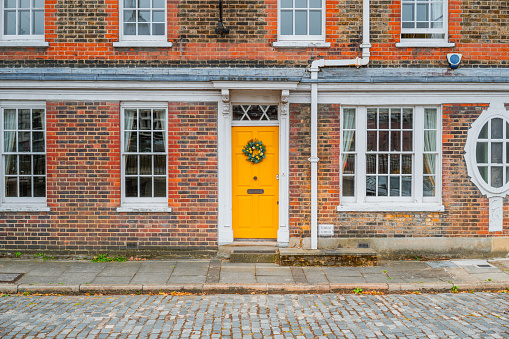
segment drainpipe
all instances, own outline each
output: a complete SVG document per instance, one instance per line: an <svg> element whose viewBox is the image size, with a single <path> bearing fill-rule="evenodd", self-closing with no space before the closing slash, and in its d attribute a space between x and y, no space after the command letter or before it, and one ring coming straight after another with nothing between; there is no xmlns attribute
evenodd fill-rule
<svg viewBox="0 0 509 339"><path fill-rule="evenodd" d="M319 59L312 62L310 69L312 82L311 85L311 157L308 159L311 164L311 249L317 249L318 217L318 191L317 187L318 167L317 165L319 160L317 149L318 139L317 141L318 127L317 119L318 113L318 73L322 67L331 67L354 66L358 68L362 66L368 65L370 54L370 19L369 15L370 9L370 0L363 0L363 41L360 46L362 49L362 57L356 57L355 59L337 60L331 60Z"/></svg>

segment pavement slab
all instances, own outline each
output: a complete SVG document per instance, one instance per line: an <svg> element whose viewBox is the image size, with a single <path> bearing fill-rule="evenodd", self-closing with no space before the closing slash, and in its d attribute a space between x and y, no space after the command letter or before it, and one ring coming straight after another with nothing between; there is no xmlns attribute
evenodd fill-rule
<svg viewBox="0 0 509 339"><path fill-rule="evenodd" d="M104 277L113 276L124 277L128 276L132 278L137 272L141 268L141 263L137 262L131 263L133 262L113 262L109 263L98 273L98 277Z"/></svg>
<svg viewBox="0 0 509 339"><path fill-rule="evenodd" d="M96 273L92 272L70 272L66 271L55 280L57 284L63 284L67 285L72 284L83 284L92 283L96 277Z"/></svg>
<svg viewBox="0 0 509 339"><path fill-rule="evenodd" d="M221 284L232 282L234 281L238 283L257 283L255 272L256 268L253 266L249 267L249 266L239 267L221 267L220 278L219 283L223 283Z"/></svg>
<svg viewBox="0 0 509 339"><path fill-rule="evenodd" d="M209 261L178 261L176 264L174 269L171 276L206 276L208 272L209 268Z"/></svg>
<svg viewBox="0 0 509 339"><path fill-rule="evenodd" d="M161 273L153 272L149 272L147 273L138 271L135 276L131 279L130 284L150 284L152 285L156 284L158 285L167 283L171 275L170 273L165 272Z"/></svg>
<svg viewBox="0 0 509 339"><path fill-rule="evenodd" d="M206 282L206 276L204 275L193 275L189 276L181 275L171 275L168 281L168 284L188 284L186 283L193 284L202 284Z"/></svg>
<svg viewBox="0 0 509 339"><path fill-rule="evenodd" d="M317 284L328 283L329 281L322 268L323 267L303 267L303 270L307 280L309 284Z"/></svg>

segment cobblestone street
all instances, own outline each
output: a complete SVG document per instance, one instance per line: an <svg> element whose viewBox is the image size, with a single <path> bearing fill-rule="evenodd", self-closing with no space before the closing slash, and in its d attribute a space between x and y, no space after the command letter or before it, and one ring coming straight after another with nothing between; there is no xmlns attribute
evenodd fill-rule
<svg viewBox="0 0 509 339"><path fill-rule="evenodd" d="M509 295L501 293L457 293L459 294L357 295L321 294L309 295L243 295L131 296L5 296L0 299L0 337L5 339L14 338L279 338L503 338L509 337Z"/></svg>

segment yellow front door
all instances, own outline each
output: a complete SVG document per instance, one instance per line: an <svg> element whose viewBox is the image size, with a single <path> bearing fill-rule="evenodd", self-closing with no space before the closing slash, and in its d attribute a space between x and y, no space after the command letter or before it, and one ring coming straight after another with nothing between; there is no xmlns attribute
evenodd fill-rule
<svg viewBox="0 0 509 339"><path fill-rule="evenodd" d="M252 239L259 238L277 238L278 222L278 202L279 198L278 189L279 157L279 127L244 127L232 127L232 154L233 220L233 228L234 238L248 238ZM262 141L266 148L266 157L257 165L247 160L247 156L241 151L251 139Z"/></svg>

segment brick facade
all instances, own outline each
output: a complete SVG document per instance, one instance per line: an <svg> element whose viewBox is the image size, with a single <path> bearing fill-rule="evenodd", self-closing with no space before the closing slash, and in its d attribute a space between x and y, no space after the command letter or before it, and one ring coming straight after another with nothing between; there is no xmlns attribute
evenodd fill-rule
<svg viewBox="0 0 509 339"><path fill-rule="evenodd" d="M217 0L198 1L167 1L167 37L174 45L170 48L115 48L112 43L119 40L119 9L117 0L86 1L66 0L48 0L45 5L46 13L45 40L49 42L48 48L0 48L0 67L57 67L61 66L82 67L215 67L223 66L236 67L306 67L314 59L322 57L341 59L356 57L360 54L359 44L362 39L362 0L327 1L326 24L326 41L331 43L331 48L276 48L271 45L277 40L277 0L249 1L224 1L224 21L231 34L221 36L215 33L219 13ZM479 2L472 0L449 0L449 41L455 43L455 48L399 48L395 46L400 37L400 26L401 0L371 0L371 67L447 67L445 56L449 52L463 53L462 67L506 67L509 60L509 41L507 20L509 10L504 1Z"/></svg>
<svg viewBox="0 0 509 339"><path fill-rule="evenodd" d="M120 102L47 102L47 199L51 212L11 213L0 213L0 235L5 236L4 250L57 250L77 253L127 249L127 243L133 243L139 250L162 249L210 250L217 248L217 154L216 119L217 103L170 103L168 112L170 129L168 139L169 205L174 210L170 213L121 213L116 210L120 205L121 194L120 121Z"/></svg>

